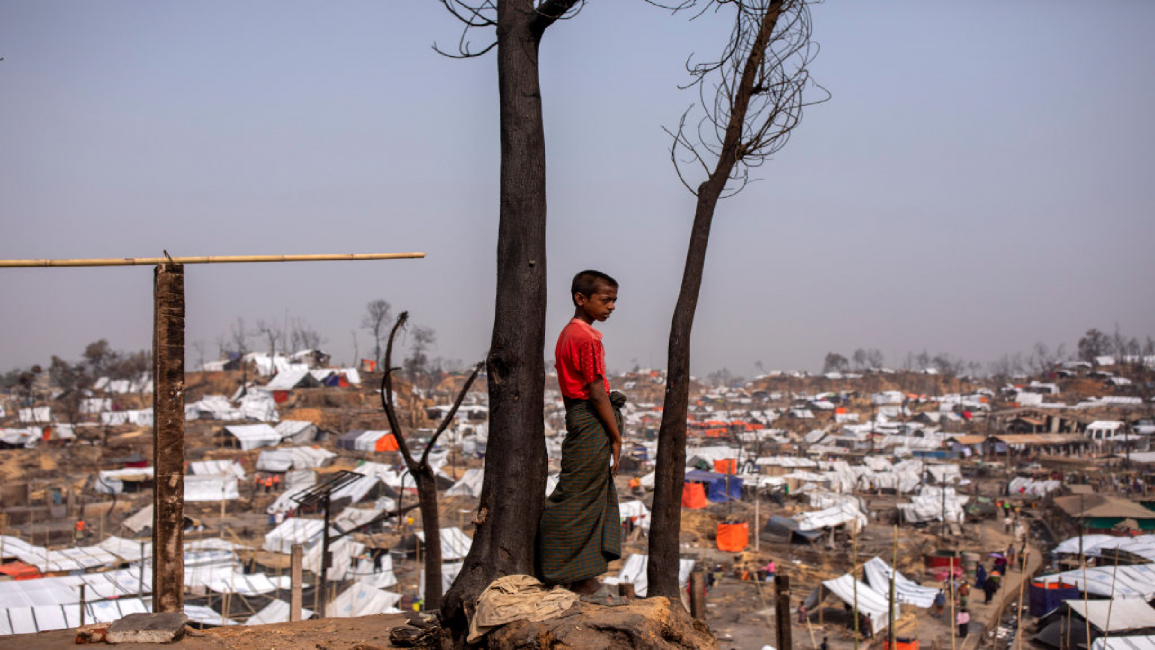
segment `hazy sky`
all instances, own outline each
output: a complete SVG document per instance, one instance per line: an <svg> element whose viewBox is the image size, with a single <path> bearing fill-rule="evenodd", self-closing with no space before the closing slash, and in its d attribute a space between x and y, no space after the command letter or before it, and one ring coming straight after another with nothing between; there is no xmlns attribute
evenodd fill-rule
<svg viewBox="0 0 1155 650"><path fill-rule="evenodd" d="M188 342L203 341L211 353L234 320L301 318L322 332L335 359L349 362L364 303L382 297L439 333L434 355L468 361L484 357L493 320L499 150L495 56L461 62L436 55L431 44L456 45L458 26L435 0L195 2L0 0L0 258L45 258L228 254L425 251L421 261L187 267ZM693 370L700 375L724 365L744 375L760 360L769 368L819 368L826 351L879 347L892 365L922 348L985 362L1038 341L1072 343L1089 327L1155 334L1152 155L1155 150L1155 3L1148 0L974 2L829 0L813 9L815 39L822 44L812 75L832 93L831 102L810 108L786 149L759 171L760 181L718 207L694 335ZM541 52L548 155L549 241L549 346L569 315L568 278L583 267L602 268L622 281L618 312L604 325L610 366L665 365L666 341L694 204L671 170L662 125L672 125L696 96L678 90L688 55L715 53L729 29L725 21L673 17L639 0L593 0L579 16L548 29ZM151 269L0 269L0 369L80 355L85 343L104 337L123 350L151 345ZM362 356L370 346L366 332L357 332Z"/></svg>

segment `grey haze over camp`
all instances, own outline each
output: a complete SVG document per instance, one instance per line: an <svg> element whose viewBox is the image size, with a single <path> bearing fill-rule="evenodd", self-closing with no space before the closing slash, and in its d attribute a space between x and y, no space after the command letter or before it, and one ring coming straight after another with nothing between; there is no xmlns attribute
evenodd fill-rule
<svg viewBox="0 0 1155 650"><path fill-rule="evenodd" d="M304 319L323 334L335 361L352 361L354 331L363 357L372 344L359 325L366 302L382 297L439 335L433 355L470 361L484 357L493 318L498 159L496 65L492 58L456 62L435 54L430 44L455 45L458 26L435 2L268 3L172 5L4 0L0 5L0 253L4 259L231 254L425 251L423 261L188 267L188 343L203 341L211 355L234 321ZM1093 10L1072 1L968 4L830 1L814 9L815 37L823 47L812 69L833 99L808 111L789 145L757 173L760 180L718 208L695 329L693 369L819 368L826 352L878 347L891 365L922 349L985 362L1043 341L1071 346L1091 326L1142 337L1155 331L1151 157L1155 108L1155 4L1133 1ZM601 268L622 282L618 310L604 328L611 367L664 366L669 321L680 277L694 201L671 171L664 132L696 97L677 90L689 54L713 55L729 30L709 16L691 24L638 1L588 4L580 19L555 26L541 52L549 179L549 331L557 333L573 311L567 296L570 275L586 267ZM0 369L80 356L86 343L102 337L123 350L148 347L151 334L151 272L148 268L3 270Z"/></svg>

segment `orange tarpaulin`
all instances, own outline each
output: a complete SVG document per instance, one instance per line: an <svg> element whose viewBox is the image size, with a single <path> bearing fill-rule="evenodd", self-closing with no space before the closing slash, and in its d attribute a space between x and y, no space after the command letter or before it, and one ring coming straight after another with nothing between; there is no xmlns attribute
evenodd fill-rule
<svg viewBox="0 0 1155 650"><path fill-rule="evenodd" d="M732 552L741 552L745 550L748 544L748 523L747 522L731 524L719 523L717 529L717 547L719 550Z"/></svg>
<svg viewBox="0 0 1155 650"><path fill-rule="evenodd" d="M396 440L394 434L390 433L379 437L375 443L375 451L379 452L398 451L399 448Z"/></svg>
<svg viewBox="0 0 1155 650"><path fill-rule="evenodd" d="M847 408L845 407L836 407L834 411L836 415L837 414L846 414L847 412Z"/></svg>
<svg viewBox="0 0 1155 650"><path fill-rule="evenodd" d="M714 461L715 472L726 474L733 474L737 473L736 459L722 459Z"/></svg>
<svg viewBox="0 0 1155 650"><path fill-rule="evenodd" d="M683 488L682 503L683 507L692 509L705 508L708 504L705 491L705 485L700 483L685 483Z"/></svg>

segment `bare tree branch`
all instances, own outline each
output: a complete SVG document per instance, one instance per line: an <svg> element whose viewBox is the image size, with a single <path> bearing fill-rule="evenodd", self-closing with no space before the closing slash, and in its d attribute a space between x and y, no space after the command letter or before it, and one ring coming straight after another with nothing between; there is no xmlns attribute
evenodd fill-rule
<svg viewBox="0 0 1155 650"><path fill-rule="evenodd" d="M452 420L481 369L484 365L484 362L479 362L474 365L473 370L458 394L450 410L445 416L428 443L422 455L420 462L421 467L427 467L427 463L429 454L440 435L445 431Z"/></svg>
<svg viewBox="0 0 1155 650"><path fill-rule="evenodd" d="M387 342L384 361L385 365L380 392L382 405L399 448L407 466L411 468L415 465L394 408L392 372L398 368L393 368L391 364L393 347L397 333L404 325L408 319L408 311L400 313L390 332Z"/></svg>

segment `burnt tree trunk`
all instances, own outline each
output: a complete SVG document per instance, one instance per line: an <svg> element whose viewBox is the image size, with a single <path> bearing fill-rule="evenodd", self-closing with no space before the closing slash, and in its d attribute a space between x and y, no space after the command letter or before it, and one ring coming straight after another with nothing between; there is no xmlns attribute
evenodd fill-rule
<svg viewBox="0 0 1155 650"><path fill-rule="evenodd" d="M491 344L486 363L490 411L490 429L483 484L472 545L459 575L443 601L443 613L456 631L465 629L464 607L470 607L489 583L505 574L535 574L535 538L544 496L547 459L544 442L543 408L546 289L546 220L545 145L538 68L538 50L544 29L573 2L560 3L561 13L546 15L534 9L534 0L498 0L497 51L500 115L501 170L495 313Z"/></svg>
<svg viewBox="0 0 1155 650"><path fill-rule="evenodd" d="M684 477L690 367L690 339L701 283L712 220L718 201L735 166L743 155L742 134L758 68L763 64L766 47L781 10L781 3L773 3L763 16L756 39L747 58L731 105L722 147L714 170L698 188L696 208L680 290L672 320L668 348L668 372L661 425L659 431L655 475L655 488L647 568L648 596L663 596L680 603L679 576L679 542L681 518L681 499Z"/></svg>
<svg viewBox="0 0 1155 650"><path fill-rule="evenodd" d="M153 400L154 424L153 457L155 473L153 503L153 612L182 612L184 604L184 448L185 421L184 406L184 343L185 309L183 264L162 264L155 268L154 277Z"/></svg>
<svg viewBox="0 0 1155 650"><path fill-rule="evenodd" d="M426 610L435 610L440 608L443 594L442 575L442 548L440 534L437 487L432 468L426 463L413 474L418 489L419 505L425 537L424 547L425 551L425 578L424 605Z"/></svg>

